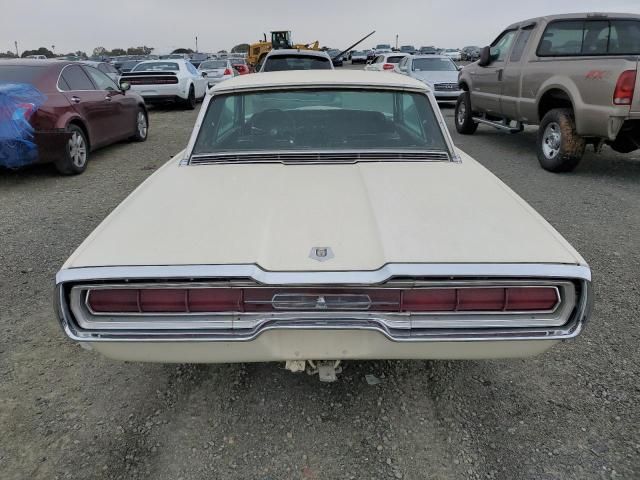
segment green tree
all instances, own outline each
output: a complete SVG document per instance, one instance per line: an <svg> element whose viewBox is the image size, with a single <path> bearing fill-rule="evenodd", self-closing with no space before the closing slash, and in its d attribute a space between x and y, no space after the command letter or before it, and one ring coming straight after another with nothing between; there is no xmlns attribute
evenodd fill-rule
<svg viewBox="0 0 640 480"><path fill-rule="evenodd" d="M152 47L143 46L139 46L137 47L129 47L127 50L127 54L130 55L148 55L153 51Z"/></svg>
<svg viewBox="0 0 640 480"><path fill-rule="evenodd" d="M0 52L0 58L16 58L16 57L15 53L10 51L6 51L6 53L4 53Z"/></svg>
<svg viewBox="0 0 640 480"><path fill-rule="evenodd" d="M110 56L120 56L125 55L128 53L123 49L119 48L115 48L110 52L108 52Z"/></svg>
<svg viewBox="0 0 640 480"><path fill-rule="evenodd" d="M179 48L174 50L170 53L175 54L191 54L195 52L192 49L188 48Z"/></svg>
<svg viewBox="0 0 640 480"><path fill-rule="evenodd" d="M239 44L233 47L231 51L231 53L248 53L249 51L250 45L245 43L241 44Z"/></svg>
<svg viewBox="0 0 640 480"><path fill-rule="evenodd" d="M106 56L108 53L105 47L100 46L94 48L92 53L94 57L99 57Z"/></svg>
<svg viewBox="0 0 640 480"><path fill-rule="evenodd" d="M54 53L50 50L44 47L41 47L36 50L26 50L21 54L22 58L24 58L31 55L44 55L48 58L52 58L54 57Z"/></svg>

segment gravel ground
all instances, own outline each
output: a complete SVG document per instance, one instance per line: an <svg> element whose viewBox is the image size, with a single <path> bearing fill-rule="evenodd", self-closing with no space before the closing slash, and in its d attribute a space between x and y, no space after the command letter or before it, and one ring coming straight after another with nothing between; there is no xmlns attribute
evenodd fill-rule
<svg viewBox="0 0 640 480"><path fill-rule="evenodd" d="M596 305L590 326L578 340L560 345L541 357L525 360L470 362L350 362L336 384L322 384L314 377L286 372L277 364L213 365L118 364L66 341L51 310L54 273L77 245L132 189L186 144L196 113L170 109L152 111L149 142L142 144L121 144L95 153L85 175L61 178L48 166L16 172L0 171L0 321L4 331L0 339L0 473L1 479L306 479L599 479L640 477L639 351L640 273L640 155L618 155L607 149L599 156L589 153L575 173L557 176L540 170L534 153L535 129L511 136L482 126L473 137L454 136L458 145L479 160L543 214L585 257L594 270ZM366 374L376 375L381 383L371 386L364 380ZM453 109L443 107L451 128Z"/></svg>

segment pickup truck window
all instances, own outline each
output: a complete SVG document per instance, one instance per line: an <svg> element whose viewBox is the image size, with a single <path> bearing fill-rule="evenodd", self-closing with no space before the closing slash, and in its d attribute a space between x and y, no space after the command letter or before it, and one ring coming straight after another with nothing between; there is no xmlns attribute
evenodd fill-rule
<svg viewBox="0 0 640 480"><path fill-rule="evenodd" d="M533 30L533 26L523 29L519 33L513 48L510 58L510 62L519 62L521 58L532 31Z"/></svg>
<svg viewBox="0 0 640 480"><path fill-rule="evenodd" d="M217 97L209 104L192 153L202 155L230 152L312 150L389 150L448 151L443 134L427 96L423 94L398 91L339 89L318 90L306 89L244 93Z"/></svg>
<svg viewBox="0 0 640 480"><path fill-rule="evenodd" d="M517 30L511 30L503 33L497 40L491 48L491 55L493 62L504 62L505 59L510 49L515 37L517 33Z"/></svg>
<svg viewBox="0 0 640 480"><path fill-rule="evenodd" d="M640 55L640 22L633 20L573 20L552 22L547 26L537 50L537 55L541 57L550 56L586 56L609 55Z"/></svg>

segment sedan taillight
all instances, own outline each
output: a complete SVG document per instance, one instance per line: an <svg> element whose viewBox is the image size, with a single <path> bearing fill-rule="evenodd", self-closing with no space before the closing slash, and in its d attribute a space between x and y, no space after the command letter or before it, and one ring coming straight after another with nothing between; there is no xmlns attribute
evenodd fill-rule
<svg viewBox="0 0 640 480"><path fill-rule="evenodd" d="M383 65L383 69L386 70L392 70L396 67L395 66L394 64L386 63Z"/></svg>
<svg viewBox="0 0 640 480"><path fill-rule="evenodd" d="M347 288L327 287L293 288L287 287L213 288L106 288L88 290L86 302L91 311L98 314L121 313L194 313L245 312L250 313L287 311L291 312L356 311L406 313L471 312L531 312L552 311L559 305L560 297L557 288L552 286L539 286L463 287L406 288Z"/></svg>

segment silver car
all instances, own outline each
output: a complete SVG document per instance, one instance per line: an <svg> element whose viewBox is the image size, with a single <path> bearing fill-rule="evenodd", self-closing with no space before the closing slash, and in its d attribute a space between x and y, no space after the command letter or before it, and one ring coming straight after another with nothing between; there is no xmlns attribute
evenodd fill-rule
<svg viewBox="0 0 640 480"><path fill-rule="evenodd" d="M419 80L430 86L437 101L456 101L461 92L458 83L458 66L452 61L450 57L443 55L416 55L414 56L408 56L402 59L398 66L399 72Z"/></svg>
<svg viewBox="0 0 640 480"><path fill-rule="evenodd" d="M237 76L237 73L228 59L215 59L211 60L206 60L200 63L198 67L198 72L206 73L206 77L208 82L208 86L211 87L227 79Z"/></svg>

